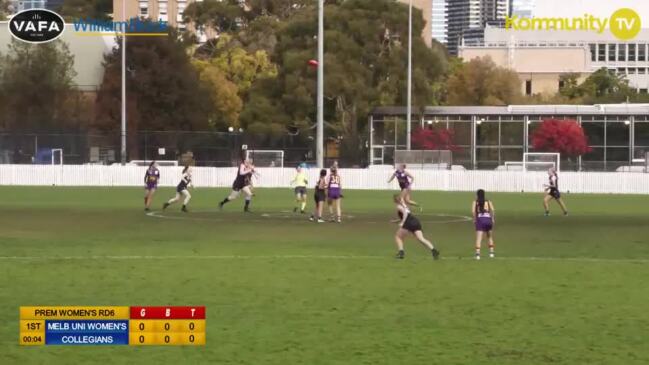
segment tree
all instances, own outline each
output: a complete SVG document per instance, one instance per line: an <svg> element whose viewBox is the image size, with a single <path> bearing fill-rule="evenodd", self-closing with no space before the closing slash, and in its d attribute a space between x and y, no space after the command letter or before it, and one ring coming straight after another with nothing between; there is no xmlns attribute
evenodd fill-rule
<svg viewBox="0 0 649 365"><path fill-rule="evenodd" d="M100 20L110 20L110 15L113 11L113 0L64 0L60 7L56 11L68 21L81 18Z"/></svg>
<svg viewBox="0 0 649 365"><path fill-rule="evenodd" d="M532 144L535 150L546 152L557 152L570 157L576 157L592 151L588 144L588 140L581 125L577 121L571 120L565 120L547 119L542 122L540 126L536 128L532 135Z"/></svg>
<svg viewBox="0 0 649 365"><path fill-rule="evenodd" d="M10 4L9 0L0 0L0 20L5 20L7 15L10 13L10 8L11 4Z"/></svg>
<svg viewBox="0 0 649 365"><path fill-rule="evenodd" d="M406 82L407 48L402 40L407 40L408 28L407 6L388 0L350 0L342 2L325 5L325 45L325 117L328 137L341 140L342 160L359 161L364 154L363 149L367 126L366 118L371 108L377 105L406 104ZM279 65L277 84L270 91L254 89L264 94L263 98L279 102L284 113L289 119L288 124L309 131L315 122L316 70L307 66L308 61L314 58L317 44L316 34L317 20L314 4L303 7L290 16L278 32L278 43L273 58ZM434 82L444 73L445 61L442 54L426 46L421 38L413 38L413 99L416 107L421 107L435 102ZM420 11L415 10L412 33L417 34L423 29L424 23ZM245 106L242 116L261 114L245 111L267 103L252 103Z"/></svg>
<svg viewBox="0 0 649 365"><path fill-rule="evenodd" d="M208 117L210 106L209 92L199 78L199 73L192 65L186 51L185 44L180 40L176 31L170 28L169 35L164 37L131 37L127 43L127 109L129 133L133 135L136 131L147 130L170 131L206 130L209 128ZM118 45L106 58L104 64L105 71L104 79L97 98L97 116L94 127L106 131L116 131L120 124L121 86L121 43L118 39ZM137 151L137 144L129 144L129 156L136 159ZM137 142L133 138L129 142Z"/></svg>
<svg viewBox="0 0 649 365"><path fill-rule="evenodd" d="M518 102L522 99L521 84L517 74L512 70L500 67L495 64L489 56L476 58L469 61L456 68L455 72L448 78L448 93L447 100L449 105L505 105L514 104Z"/></svg>
<svg viewBox="0 0 649 365"><path fill-rule="evenodd" d="M224 72L216 65L209 62L196 60L193 64L199 72L201 82L203 82L210 96L211 106L208 119L211 127L215 128L224 127L226 128L230 126L239 127L239 115L244 104L238 94L239 90L236 84L228 80Z"/></svg>
<svg viewBox="0 0 649 365"><path fill-rule="evenodd" d="M183 13L184 23L192 23L197 28L212 28L218 33L232 32L240 29L245 25L248 14L238 0L225 0L221 1L211 1L193 2L189 4Z"/></svg>
<svg viewBox="0 0 649 365"><path fill-rule="evenodd" d="M2 97L4 111L0 128L7 130L37 131L59 131L76 126L79 121L77 117L80 96L74 86L74 59L69 50L67 44L60 40L44 44L35 45L13 40L9 46L8 52L2 59L2 68L0 74L0 90Z"/></svg>
<svg viewBox="0 0 649 365"><path fill-rule="evenodd" d="M444 127L436 127L434 128L419 128L414 131L412 135L412 144L416 149L431 150L445 150L456 151L458 148L454 141L454 132L452 129L448 129Z"/></svg>

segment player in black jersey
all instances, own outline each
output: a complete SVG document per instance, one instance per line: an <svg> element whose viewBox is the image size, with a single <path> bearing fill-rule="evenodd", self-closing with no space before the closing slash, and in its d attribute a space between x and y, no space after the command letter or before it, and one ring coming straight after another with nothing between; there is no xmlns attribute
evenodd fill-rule
<svg viewBox="0 0 649 365"><path fill-rule="evenodd" d="M224 200L219 203L219 208L222 209L225 204L235 199L243 192L245 196L245 201L244 212L250 212L250 203L253 195L252 188L252 177L255 172L254 165L252 164L252 160L247 159L242 161L238 169L237 174L232 186L232 192Z"/></svg>
<svg viewBox="0 0 649 365"><path fill-rule="evenodd" d="M545 189L545 194L543 203L545 211L545 216L549 216L549 202L553 199L557 202L562 210L564 215L568 215L568 211L561 197L561 194L559 190L558 175L555 168L551 167L548 171L549 179L549 184L544 185Z"/></svg>
<svg viewBox="0 0 649 365"><path fill-rule="evenodd" d="M166 202L163 206L163 210L179 200L183 195L184 197L183 204L181 210L188 213L187 206L191 198L188 188L192 186L192 180L191 170L189 166L185 166L182 172L182 178L176 189L176 193L175 197Z"/></svg>
<svg viewBox="0 0 649 365"><path fill-rule="evenodd" d="M438 260L440 253L436 248L434 248L433 244L424 237L420 221L413 215L411 213L407 205L402 198L400 194L394 194L393 199L396 206L399 219L393 220L394 223L399 223L399 228L395 235L395 240L398 250L396 258L401 259L405 257L404 245L403 244L403 239L408 233L412 233L417 239L421 243L425 246L430 249L433 258Z"/></svg>
<svg viewBox="0 0 649 365"><path fill-rule="evenodd" d="M314 194L314 198L315 202L314 213L310 216L310 221L315 221L319 223L325 222L322 218L322 212L324 204L327 198L327 169L321 169L319 179L315 187Z"/></svg>

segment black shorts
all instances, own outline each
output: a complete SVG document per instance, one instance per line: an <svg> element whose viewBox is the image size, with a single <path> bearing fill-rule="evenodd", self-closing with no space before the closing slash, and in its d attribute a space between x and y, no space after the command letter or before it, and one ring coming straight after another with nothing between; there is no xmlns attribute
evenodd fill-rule
<svg viewBox="0 0 649 365"><path fill-rule="evenodd" d="M549 193L548 194L553 197L553 198L558 200L559 199L561 198L561 195L558 189L550 189Z"/></svg>
<svg viewBox="0 0 649 365"><path fill-rule="evenodd" d="M314 199L316 203L324 202L326 199L326 195L324 191L321 191L317 190L314 195Z"/></svg>
<svg viewBox="0 0 649 365"><path fill-rule="evenodd" d="M307 188L305 187L296 187L294 190L296 195L306 195L307 193Z"/></svg>
<svg viewBox="0 0 649 365"><path fill-rule="evenodd" d="M232 190L239 192L240 191L247 186L249 186L249 184L241 183L234 183L232 187Z"/></svg>
<svg viewBox="0 0 649 365"><path fill-rule="evenodd" d="M418 219L413 217L410 217L406 219L402 228L412 233L414 233L417 231L421 231L423 230L420 222Z"/></svg>

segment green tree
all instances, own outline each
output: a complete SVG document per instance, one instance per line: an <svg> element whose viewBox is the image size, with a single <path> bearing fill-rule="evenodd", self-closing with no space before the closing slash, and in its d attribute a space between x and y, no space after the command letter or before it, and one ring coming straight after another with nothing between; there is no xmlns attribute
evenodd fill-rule
<svg viewBox="0 0 649 365"><path fill-rule="evenodd" d="M456 68L454 73L448 78L448 92L447 101L449 105L506 105L518 103L522 100L521 84L520 80L515 72L511 70L497 66L488 55L480 58L476 58L469 61Z"/></svg>
<svg viewBox="0 0 649 365"><path fill-rule="evenodd" d="M342 140L343 159L358 161L363 157L367 127L367 116L373 106L406 104L406 79L407 49L403 41L407 39L407 6L388 0L349 0L339 3L330 3L325 8L325 105L326 133L328 137ZM278 78L264 88L253 88L250 99L256 102L247 103L242 114L242 124L258 122L248 117L262 115L255 108L265 108L279 104L283 112L274 114L287 117L283 124L310 131L315 120L316 70L306 64L315 57L317 20L314 3L299 9L284 22L278 32L278 41L273 58L278 64ZM413 88L414 104L421 107L435 102L435 82L443 73L445 65L444 55L437 51L426 47L422 39L418 37L413 40ZM416 11L413 24L413 34L419 34L423 28L424 24L421 12ZM274 119L275 124L283 123Z"/></svg>
<svg viewBox="0 0 649 365"><path fill-rule="evenodd" d="M113 0L64 0L61 6L56 11L68 21L81 18L88 18L100 20L107 20L111 19L110 15L113 11Z"/></svg>
<svg viewBox="0 0 649 365"><path fill-rule="evenodd" d="M219 129L230 126L239 127L239 115L244 104L238 94L239 89L236 84L227 79L226 74L216 65L207 61L194 60L194 65L199 72L201 81L205 86L210 96L211 105L208 119L211 127Z"/></svg>
<svg viewBox="0 0 649 365"><path fill-rule="evenodd" d="M174 131L205 130L209 129L208 121L210 106L209 93L199 78L199 73L191 63L184 44L174 29L170 29L169 35L165 37L130 37L127 43L127 105L128 125L130 136L142 130ZM107 55L104 64L105 71L104 79L97 98L97 116L94 127L106 131L115 131L119 128L121 97L121 43L118 39L117 45L111 54ZM129 144L129 158L136 158L137 153L136 139L130 139Z"/></svg>
<svg viewBox="0 0 649 365"><path fill-rule="evenodd" d="M58 131L77 126L78 121L75 116L78 111L74 108L79 105L80 94L76 91L73 80L76 75L74 68L74 59L69 50L67 44L60 40L44 44L35 45L13 40L9 46L8 52L2 59L2 66L0 70L0 91L2 95L4 111L0 128L5 130L40 131Z"/></svg>
<svg viewBox="0 0 649 365"><path fill-rule="evenodd" d="M0 20L5 20L7 16L10 12L9 10L10 4L9 0L0 0Z"/></svg>

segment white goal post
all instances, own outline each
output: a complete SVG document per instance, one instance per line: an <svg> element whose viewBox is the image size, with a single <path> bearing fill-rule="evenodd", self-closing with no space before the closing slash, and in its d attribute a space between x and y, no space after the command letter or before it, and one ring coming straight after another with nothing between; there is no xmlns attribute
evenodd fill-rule
<svg viewBox="0 0 649 365"><path fill-rule="evenodd" d="M531 152L523 154L522 169L524 171L543 171L547 170L552 167L554 167L558 173L560 170L560 153L544 153Z"/></svg>
<svg viewBox="0 0 649 365"><path fill-rule="evenodd" d="M51 149L51 165L63 165L63 149L58 148L56 149ZM58 156L58 159L55 157Z"/></svg>
<svg viewBox="0 0 649 365"><path fill-rule="evenodd" d="M256 167L284 167L284 150L246 150L246 159L251 159Z"/></svg>

